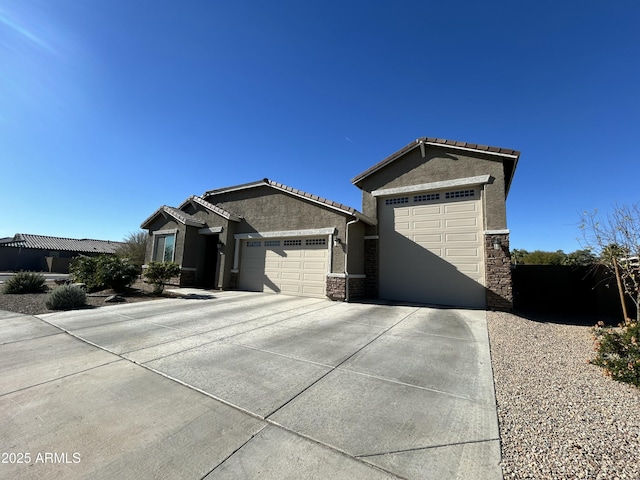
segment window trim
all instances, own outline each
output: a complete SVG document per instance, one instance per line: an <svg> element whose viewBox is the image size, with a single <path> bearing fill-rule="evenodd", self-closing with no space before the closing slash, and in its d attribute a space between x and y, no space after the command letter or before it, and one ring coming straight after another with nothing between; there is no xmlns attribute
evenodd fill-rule
<svg viewBox="0 0 640 480"><path fill-rule="evenodd" d="M175 262L176 253L177 247L177 241L178 229L169 229L167 230L161 230L153 232L153 237L151 261L155 261L157 250L157 239L162 237L174 236L174 245L171 262ZM166 262L164 259L162 262Z"/></svg>

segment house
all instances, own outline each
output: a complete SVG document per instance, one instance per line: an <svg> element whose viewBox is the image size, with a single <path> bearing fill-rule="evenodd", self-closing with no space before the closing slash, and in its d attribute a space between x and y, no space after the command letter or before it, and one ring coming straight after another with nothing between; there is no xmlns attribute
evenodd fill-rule
<svg viewBox="0 0 640 480"><path fill-rule="evenodd" d="M162 206L140 225L150 233L146 261L175 261L181 265L180 284L255 291L266 291L343 300L370 298L476 308L510 309L512 305L509 238L506 222L506 200L520 153L514 150L424 137L412 142L355 177L351 182L362 191L362 211L287 186L266 178L255 182L207 191L200 196L190 196L179 207Z"/></svg>
<svg viewBox="0 0 640 480"><path fill-rule="evenodd" d="M14 237L0 238L0 271L42 271L60 273L68 273L68 268L72 259L80 255L113 254L122 243L111 241L87 239L75 239L38 235L17 233Z"/></svg>

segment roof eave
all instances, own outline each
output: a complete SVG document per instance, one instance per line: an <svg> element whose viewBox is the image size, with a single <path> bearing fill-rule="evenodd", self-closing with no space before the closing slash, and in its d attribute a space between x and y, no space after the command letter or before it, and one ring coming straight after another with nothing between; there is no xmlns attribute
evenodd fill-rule
<svg viewBox="0 0 640 480"><path fill-rule="evenodd" d="M511 172L510 178L506 182L506 195L508 191L520 153L519 151L497 147L460 142L429 137L421 137L417 139L363 172L352 179L351 183L357 186L357 184L366 178L392 163L399 158L405 155L414 149L424 145L452 149L497 156L514 161L514 166Z"/></svg>
<svg viewBox="0 0 640 480"><path fill-rule="evenodd" d="M228 220L236 222L241 222L241 217L233 214L219 207L208 202L201 197L196 196L192 195L183 202L178 208L182 211L188 204L196 203L200 205L206 209Z"/></svg>

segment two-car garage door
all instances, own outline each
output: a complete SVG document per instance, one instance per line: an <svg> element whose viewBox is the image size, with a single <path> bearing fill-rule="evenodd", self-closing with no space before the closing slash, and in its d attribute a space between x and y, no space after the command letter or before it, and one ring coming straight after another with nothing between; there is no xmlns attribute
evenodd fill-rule
<svg viewBox="0 0 640 480"><path fill-rule="evenodd" d="M380 199L380 298L434 304L484 308L486 301L485 291L484 242L480 188L466 188L457 190L412 194Z"/></svg>
<svg viewBox="0 0 640 480"><path fill-rule="evenodd" d="M242 241L241 253L239 284L240 289L252 291L270 291L284 294L317 297L325 297L326 275L328 271L328 256L327 237L315 238L270 238L248 239Z"/></svg>

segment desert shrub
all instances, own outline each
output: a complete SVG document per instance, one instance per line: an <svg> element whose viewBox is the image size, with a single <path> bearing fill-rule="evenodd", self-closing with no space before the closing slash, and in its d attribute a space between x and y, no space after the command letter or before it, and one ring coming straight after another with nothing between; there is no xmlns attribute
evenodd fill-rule
<svg viewBox="0 0 640 480"><path fill-rule="evenodd" d="M636 322L621 325L617 328L606 327L600 322L593 329L595 343L596 357L589 362L602 367L607 375L618 381L625 382L640 387L640 324Z"/></svg>
<svg viewBox="0 0 640 480"><path fill-rule="evenodd" d="M111 255L98 256L97 271L98 281L104 285L109 287L116 291L121 291L132 284L140 273L138 267L130 262L129 259Z"/></svg>
<svg viewBox="0 0 640 480"><path fill-rule="evenodd" d="M37 273L27 272L19 272L6 281L3 289L4 293L13 294L40 293L46 291L45 279L43 275Z"/></svg>
<svg viewBox="0 0 640 480"><path fill-rule="evenodd" d="M75 258L71 263L69 267L70 275L74 282L84 283L88 290L94 290L104 287L100 283L97 275L98 261L98 257L92 256L86 256L82 255Z"/></svg>
<svg viewBox="0 0 640 480"><path fill-rule="evenodd" d="M148 283L151 283L154 287L154 294L161 294L165 285L170 279L179 275L181 270L179 264L172 262L157 262L153 261L149 263L144 275Z"/></svg>
<svg viewBox="0 0 640 480"><path fill-rule="evenodd" d="M121 291L132 284L138 276L138 268L130 262L127 258L123 258L113 255L102 255L93 257L81 256L75 259L70 266L70 272L74 281L84 283L89 290L97 290L109 287L117 291Z"/></svg>
<svg viewBox="0 0 640 480"><path fill-rule="evenodd" d="M64 285L53 290L46 301L46 307L51 310L67 310L84 306L86 303L86 295L84 290L78 286L68 285Z"/></svg>

